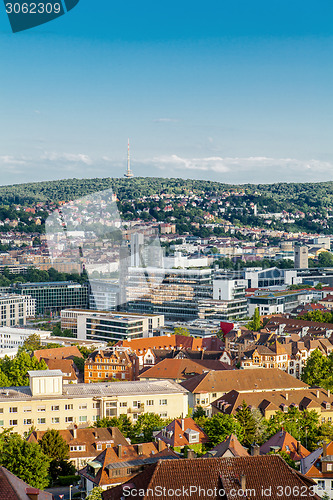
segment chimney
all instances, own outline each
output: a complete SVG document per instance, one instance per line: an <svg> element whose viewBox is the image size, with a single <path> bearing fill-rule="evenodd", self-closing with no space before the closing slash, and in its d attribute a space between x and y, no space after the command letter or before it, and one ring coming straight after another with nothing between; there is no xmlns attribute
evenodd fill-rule
<svg viewBox="0 0 333 500"><path fill-rule="evenodd" d="M122 445L119 444L118 447L118 458L120 458L121 460L122 456Z"/></svg>
<svg viewBox="0 0 333 500"><path fill-rule="evenodd" d="M320 395L320 391L318 390L316 390L316 396L318 399Z"/></svg>
<svg viewBox="0 0 333 500"><path fill-rule="evenodd" d="M190 459L194 459L196 458L196 454L194 450L190 449L188 449L187 452L187 458Z"/></svg>
<svg viewBox="0 0 333 500"><path fill-rule="evenodd" d="M301 449L301 445L300 441L297 441L297 452L300 456Z"/></svg>
<svg viewBox="0 0 333 500"><path fill-rule="evenodd" d="M158 452L159 452L163 451L164 447L163 444L164 446L164 442L159 438L157 442L158 442Z"/></svg>
<svg viewBox="0 0 333 500"><path fill-rule="evenodd" d="M78 425L74 424L72 432L73 434L73 439L76 439L77 437L77 426Z"/></svg>
<svg viewBox="0 0 333 500"><path fill-rule="evenodd" d="M185 429L184 430L185 424L183 417L181 420L181 428L183 432Z"/></svg>
<svg viewBox="0 0 333 500"><path fill-rule="evenodd" d="M143 446L142 444L138 444L137 447L137 451L138 455L142 455L143 453Z"/></svg>
<svg viewBox="0 0 333 500"><path fill-rule="evenodd" d="M330 389L328 389L327 394L328 397L330 397Z"/></svg>
<svg viewBox="0 0 333 500"><path fill-rule="evenodd" d="M258 444L254 443L251 446L251 456L259 456L260 454L260 448Z"/></svg>
<svg viewBox="0 0 333 500"><path fill-rule="evenodd" d="M286 393L285 396L286 401L288 401L288 397L289 397L288 393Z"/></svg>
<svg viewBox="0 0 333 500"><path fill-rule="evenodd" d="M241 490L245 491L246 489L246 478L245 474L241 474L240 477L240 482Z"/></svg>
<svg viewBox="0 0 333 500"><path fill-rule="evenodd" d="M40 491L38 489L30 487L27 487L25 493L26 491L26 494L29 498L31 500L38 500L38 498Z"/></svg>
<svg viewBox="0 0 333 500"><path fill-rule="evenodd" d="M326 457L327 455L327 443L325 440L323 443L323 457Z"/></svg>

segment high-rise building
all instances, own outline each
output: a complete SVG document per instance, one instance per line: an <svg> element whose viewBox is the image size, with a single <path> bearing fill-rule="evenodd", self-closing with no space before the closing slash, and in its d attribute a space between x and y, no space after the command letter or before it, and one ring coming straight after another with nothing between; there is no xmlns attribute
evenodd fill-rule
<svg viewBox="0 0 333 500"><path fill-rule="evenodd" d="M308 247L304 245L295 245L294 250L295 255L294 260L294 265L295 269L303 269L308 268Z"/></svg>

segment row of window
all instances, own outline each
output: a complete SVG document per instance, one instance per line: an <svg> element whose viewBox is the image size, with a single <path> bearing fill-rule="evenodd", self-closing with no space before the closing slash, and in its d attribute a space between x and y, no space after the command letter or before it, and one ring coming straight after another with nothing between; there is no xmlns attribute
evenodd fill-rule
<svg viewBox="0 0 333 500"><path fill-rule="evenodd" d="M26 425L30 425L30 426L34 424L34 420L31 418L26 418L24 419L23 420L23 424ZM37 419L37 424L41 425L46 424L46 418L44 417L40 417L38 418ZM67 416L69 417L65 417L65 423L74 423L75 420L73 416ZM52 417L51 419L51 423L54 424L59 424L60 422L60 417ZM16 419L13 419L9 420L9 425L12 426L17 426L18 424L18 420ZM82 423L86 423L88 420L87 416L79 416L79 422ZM93 421L97 421L99 417L98 415L94 415L92 418ZM0 426L4 426L4 420L0 420Z"/></svg>
<svg viewBox="0 0 333 500"><path fill-rule="evenodd" d="M74 406L72 403L70 404L65 404L64 406L64 410L73 410ZM80 410L85 410L89 409L87 404L82 404L78 406L79 411ZM18 407L9 407L9 413L18 413ZM22 411L25 413L28 412L32 412L32 407L30 406L26 406L28 407L23 407ZM37 412L46 412L46 406L38 406L37 408ZM51 407L51 411L60 411L60 406L58 405L52 405ZM100 402L96 402L92 404L94 409L100 408ZM0 408L0 414L4 412L4 408Z"/></svg>

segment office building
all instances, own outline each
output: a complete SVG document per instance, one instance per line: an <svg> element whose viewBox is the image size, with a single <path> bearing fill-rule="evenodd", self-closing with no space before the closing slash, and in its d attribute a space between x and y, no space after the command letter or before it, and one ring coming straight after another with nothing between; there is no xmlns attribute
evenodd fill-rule
<svg viewBox="0 0 333 500"><path fill-rule="evenodd" d="M308 267L308 247L303 245L295 245L294 250L295 257L294 258L294 265L295 269L307 269Z"/></svg>
<svg viewBox="0 0 333 500"><path fill-rule="evenodd" d="M23 295L19 297L15 294L0 294L0 326L5 327L22 326L26 324L27 318L34 316L35 304L35 300L31 296L27 295Z"/></svg>
<svg viewBox="0 0 333 500"><path fill-rule="evenodd" d="M164 326L164 319L163 315L144 315L129 313L120 313L105 311L82 310L76 309L66 309L61 311L61 329L70 329L77 338L81 340L96 340L109 342L110 341L117 341L129 338L135 338L153 336L153 332L158 328Z"/></svg>
<svg viewBox="0 0 333 500"><path fill-rule="evenodd" d="M29 295L36 300L36 314L41 314L58 313L63 309L67 307L82 308L88 308L88 284L81 284L71 281L63 281L61 282L20 283L13 284L11 288L12 292L23 295Z"/></svg>

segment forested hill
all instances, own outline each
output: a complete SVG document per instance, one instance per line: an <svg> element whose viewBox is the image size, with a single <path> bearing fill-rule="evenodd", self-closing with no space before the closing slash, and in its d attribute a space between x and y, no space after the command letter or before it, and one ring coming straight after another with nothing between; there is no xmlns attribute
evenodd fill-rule
<svg viewBox="0 0 333 500"><path fill-rule="evenodd" d="M168 193L188 195L190 191L205 198L210 197L220 197L228 191L232 197L238 193L244 193L247 200L255 202L270 211L289 210L297 209L305 212L310 209L316 208L318 210L333 207L333 182L315 183L290 183L229 185L216 182L189 179L137 178L130 179L122 178L97 178L93 179L71 179L56 181L20 184L0 187L0 205L10 204L31 205L37 202L55 201L66 201L75 199L94 192L110 188L114 190L120 200L129 199L134 199L155 194Z"/></svg>

